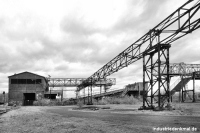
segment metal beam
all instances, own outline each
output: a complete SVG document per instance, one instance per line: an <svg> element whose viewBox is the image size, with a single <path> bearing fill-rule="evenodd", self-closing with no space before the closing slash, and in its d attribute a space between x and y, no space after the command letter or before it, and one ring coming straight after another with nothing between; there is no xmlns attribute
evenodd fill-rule
<svg viewBox="0 0 200 133"><path fill-rule="evenodd" d="M101 79L101 80L94 83L93 83L90 81L86 82L86 78L50 78L49 77L48 82L49 87L76 87L82 84L83 85L87 84L91 84L96 86L105 85L109 85L111 86L116 84L116 79L114 78L105 79Z"/></svg>
<svg viewBox="0 0 200 133"><path fill-rule="evenodd" d="M190 74L197 71L200 71L200 64L186 64L182 62L183 63L171 63L170 65L170 69L169 67L170 74L179 75L186 74Z"/></svg>
<svg viewBox="0 0 200 133"><path fill-rule="evenodd" d="M188 34L191 33L197 29L200 28L200 18L197 14L199 13L200 5L200 0L189 0L170 15L144 35L142 37L132 44L118 55L106 64L96 72L90 76L87 80L92 79L100 79L105 78L110 75L139 60L143 57L144 53L149 52L151 52L152 47L153 47L159 44L171 44L175 41ZM159 33L160 38L159 43L156 39L158 35ZM83 89L84 88L80 88L79 90Z"/></svg>

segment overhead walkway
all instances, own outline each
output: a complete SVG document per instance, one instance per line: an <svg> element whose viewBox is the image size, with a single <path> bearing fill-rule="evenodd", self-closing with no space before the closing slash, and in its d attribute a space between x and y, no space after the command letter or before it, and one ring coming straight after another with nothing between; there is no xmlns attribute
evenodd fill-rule
<svg viewBox="0 0 200 133"><path fill-rule="evenodd" d="M50 78L49 77L48 82L49 87L77 87L82 84L91 84L95 86L99 86L104 85L111 86L116 84L116 79L114 78L103 79L99 81L94 82L92 79L92 81L88 80L86 83L86 78Z"/></svg>

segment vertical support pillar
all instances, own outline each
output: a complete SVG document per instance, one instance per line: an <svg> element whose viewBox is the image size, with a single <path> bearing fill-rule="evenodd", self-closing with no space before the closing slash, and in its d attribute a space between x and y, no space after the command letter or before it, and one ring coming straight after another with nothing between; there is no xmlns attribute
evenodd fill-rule
<svg viewBox="0 0 200 133"><path fill-rule="evenodd" d="M90 101L89 100L89 85L88 88L88 105Z"/></svg>
<svg viewBox="0 0 200 133"><path fill-rule="evenodd" d="M150 60L151 60L150 64L151 66L150 67L151 71L150 75L151 73L150 85L151 95L150 99L151 97L151 107L153 107L153 101L154 97L153 92L153 69L154 71L153 59L154 53L151 53L150 56ZM148 32L150 33L150 47L152 47L152 31ZM146 85L146 84L145 83L145 85Z"/></svg>
<svg viewBox="0 0 200 133"><path fill-rule="evenodd" d="M184 96L185 90L184 92L185 86L183 80L184 80L183 75L181 79L182 81L182 87L183 85L182 90L182 102L184 102L184 98L185 94Z"/></svg>
<svg viewBox="0 0 200 133"><path fill-rule="evenodd" d="M145 73L146 69L145 60L145 55L143 55L143 109L147 108L145 106L146 95L145 84Z"/></svg>
<svg viewBox="0 0 200 133"><path fill-rule="evenodd" d="M153 62L153 54L150 55L151 61L151 78L150 82L151 90L151 107L153 107L153 97L154 99L153 90L153 71L154 67Z"/></svg>
<svg viewBox="0 0 200 133"><path fill-rule="evenodd" d="M156 34L157 39L154 38L153 40L156 40L156 45L152 46L150 45L149 49L146 50L143 55L143 108L147 108L144 106L147 105L149 109L152 109L161 110L164 105L166 101L170 101L170 94L169 84L170 80L169 71L169 48L172 46L169 44L161 44L160 41L160 35L161 31L157 30L153 31L151 31L155 36ZM151 82L150 83L147 88L147 90L145 87L146 79ZM157 106L155 109L154 106L154 98L157 102ZM150 44L152 43L151 41ZM162 63L161 61L162 59Z"/></svg>
<svg viewBox="0 0 200 133"><path fill-rule="evenodd" d="M167 91L168 99L168 103L171 104L172 99L171 95L170 82L170 77L169 73L170 75L169 70L169 46L167 49L166 65L167 67L167 75L166 79L167 83L166 82L167 86Z"/></svg>
<svg viewBox="0 0 200 133"><path fill-rule="evenodd" d="M182 88L179 92L179 101L181 104L181 100Z"/></svg>
<svg viewBox="0 0 200 133"><path fill-rule="evenodd" d="M161 73L160 72L161 62L160 55L161 57L160 50L160 37L158 34L158 80L157 78L158 84L158 107L160 110L161 104L161 92L160 88L161 82Z"/></svg>
<svg viewBox="0 0 200 133"><path fill-rule="evenodd" d="M195 95L195 72L193 72L193 102L196 102Z"/></svg>
<svg viewBox="0 0 200 133"><path fill-rule="evenodd" d="M102 86L100 81L100 97L99 96L100 100L102 99L101 93L102 93ZM100 80L101 81L101 80ZM97 102L98 102L98 101Z"/></svg>
<svg viewBox="0 0 200 133"><path fill-rule="evenodd" d="M171 83L171 75L169 78L169 90L171 103L173 102L173 98L171 94L170 81Z"/></svg>
<svg viewBox="0 0 200 133"><path fill-rule="evenodd" d="M61 99L61 103L63 100L63 87L62 90Z"/></svg>
<svg viewBox="0 0 200 133"><path fill-rule="evenodd" d="M92 84L90 88L91 89L91 93L90 102L91 106L93 104L92 99Z"/></svg>

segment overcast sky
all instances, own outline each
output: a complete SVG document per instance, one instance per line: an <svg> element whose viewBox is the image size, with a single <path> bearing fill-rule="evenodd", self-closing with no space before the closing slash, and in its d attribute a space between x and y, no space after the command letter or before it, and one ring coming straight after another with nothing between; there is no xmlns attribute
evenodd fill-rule
<svg viewBox="0 0 200 133"><path fill-rule="evenodd" d="M55 78L57 77L64 78L86 78L90 76L108 62L129 46L179 7L187 0L16 0L0 0L0 91L8 89L8 76L25 71L29 71L46 77L50 75ZM170 62L175 62L196 63L200 64L200 37L199 39L200 30L196 30L195 32L173 43L172 47L170 49ZM140 61L122 70L117 73L109 76L113 78L117 78L117 85L112 88L119 88L131 83L142 81L142 64Z"/></svg>

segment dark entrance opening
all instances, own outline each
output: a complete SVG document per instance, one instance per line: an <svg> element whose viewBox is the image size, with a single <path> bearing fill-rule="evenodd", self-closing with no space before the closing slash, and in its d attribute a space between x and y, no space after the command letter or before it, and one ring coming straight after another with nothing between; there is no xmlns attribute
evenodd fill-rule
<svg viewBox="0 0 200 133"><path fill-rule="evenodd" d="M28 106L33 105L33 103L35 100L35 93L24 93L24 106Z"/></svg>

